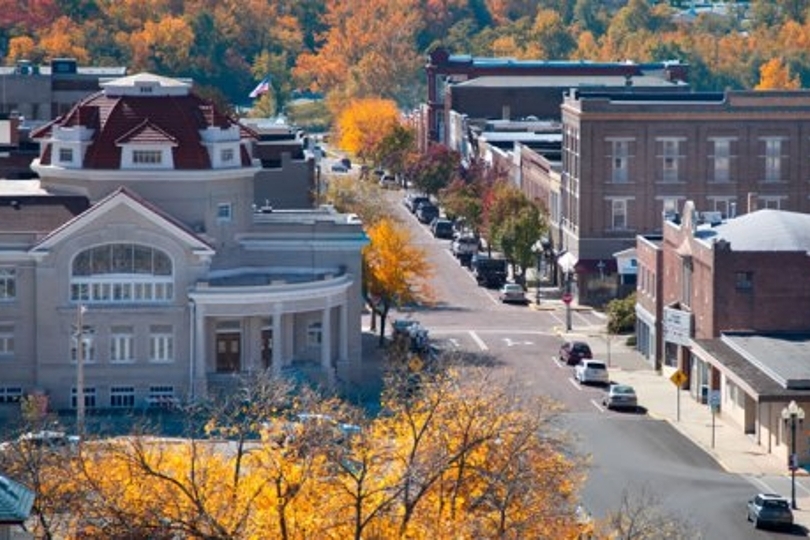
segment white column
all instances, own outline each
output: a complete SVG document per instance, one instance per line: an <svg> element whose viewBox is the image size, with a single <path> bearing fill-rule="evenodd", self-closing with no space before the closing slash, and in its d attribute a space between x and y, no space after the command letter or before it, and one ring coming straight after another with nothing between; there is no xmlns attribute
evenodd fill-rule
<svg viewBox="0 0 810 540"><path fill-rule="evenodd" d="M275 309L272 315L272 332L273 336L272 361L272 372L273 376L280 376L282 369L283 349L282 349L286 342L286 336L282 336L282 314L279 309Z"/></svg>
<svg viewBox="0 0 810 540"><path fill-rule="evenodd" d="M321 339L321 358L322 368L328 372L326 373L332 372L331 357L331 307L328 307L322 310L322 315L321 328L322 332Z"/></svg>
<svg viewBox="0 0 810 540"><path fill-rule="evenodd" d="M193 392L195 400L203 399L207 397L207 389L206 344L205 324L204 307L198 305L194 312L195 319L194 323L195 327L195 334L194 338L195 344L194 348L191 352L192 356L191 361L195 363L194 374L194 383Z"/></svg>
<svg viewBox="0 0 810 540"><path fill-rule="evenodd" d="M348 355L348 307L346 299L344 299L340 306L339 321L340 326L339 337L339 362L344 363L348 363L349 360Z"/></svg>

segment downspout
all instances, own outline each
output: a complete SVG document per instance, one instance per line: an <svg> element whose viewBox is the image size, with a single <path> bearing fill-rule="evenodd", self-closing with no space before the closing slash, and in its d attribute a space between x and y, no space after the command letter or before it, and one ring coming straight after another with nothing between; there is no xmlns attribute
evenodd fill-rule
<svg viewBox="0 0 810 540"><path fill-rule="evenodd" d="M194 299L189 299L190 317L190 330L189 334L190 338L189 349L189 394L191 402L195 401L196 397L195 386L195 373L196 353L195 349L196 341L196 304Z"/></svg>

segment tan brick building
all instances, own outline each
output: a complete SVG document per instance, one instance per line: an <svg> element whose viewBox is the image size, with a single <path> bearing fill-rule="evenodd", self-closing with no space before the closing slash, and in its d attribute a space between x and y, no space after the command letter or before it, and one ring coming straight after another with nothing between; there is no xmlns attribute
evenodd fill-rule
<svg viewBox="0 0 810 540"><path fill-rule="evenodd" d="M31 392L47 394L52 409L77 408L77 386L82 388L87 409L144 407L157 402L200 399L214 390L230 389L242 375L264 370L276 375L291 367L310 365L328 381L352 369L360 359L361 249L368 242L361 224L328 208L279 209L279 202L305 201L306 187L293 194L267 195L276 206L270 211L256 211L255 182L261 167L250 151L257 134L194 93L189 83L145 73L104 82L100 91L81 100L70 112L31 134L41 147L32 167L40 179L0 181L0 363L3 367L0 402L12 404ZM83 367L83 386L79 386L78 361ZM283 176L284 159L278 164L277 177ZM274 181L277 191L288 186Z"/></svg>

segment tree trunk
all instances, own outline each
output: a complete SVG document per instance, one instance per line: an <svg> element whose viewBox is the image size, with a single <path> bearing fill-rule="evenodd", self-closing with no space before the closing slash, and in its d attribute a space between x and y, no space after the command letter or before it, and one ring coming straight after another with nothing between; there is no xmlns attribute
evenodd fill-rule
<svg viewBox="0 0 810 540"><path fill-rule="evenodd" d="M380 314L380 327L379 342L379 346L382 347L385 345L385 331L386 321L389 309L389 306L386 304L383 309L383 310Z"/></svg>

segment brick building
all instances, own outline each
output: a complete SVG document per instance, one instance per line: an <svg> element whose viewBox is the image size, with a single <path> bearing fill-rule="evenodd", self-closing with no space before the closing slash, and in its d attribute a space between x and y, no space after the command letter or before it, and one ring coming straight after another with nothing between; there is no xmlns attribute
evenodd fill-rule
<svg viewBox="0 0 810 540"><path fill-rule="evenodd" d="M810 317L810 214L767 209L753 211L731 219L714 220L711 213L701 215L691 201L686 201L682 212L663 222L663 235L651 238L639 237L637 246L639 273L637 292L638 346L648 358L660 359L665 375L679 370L688 376L687 387L693 398L704 402L713 401L720 410L771 452L787 453L785 426L779 413L792 399L810 411ZM808 439L804 436L797 444L800 463L810 463Z"/></svg>
<svg viewBox="0 0 810 540"><path fill-rule="evenodd" d="M636 246L636 235L661 233L662 215L676 213L686 200L694 201L696 209L725 217L760 207L810 213L810 162L806 156L810 155L810 91L731 91L724 93L659 94L585 93L571 91L562 104L563 139L561 193L548 202L560 206L551 212L560 218L551 222L552 238L557 250L571 252L578 258L576 279L580 301L598 303L602 289L594 267L610 260L614 253Z"/></svg>
<svg viewBox="0 0 810 540"><path fill-rule="evenodd" d="M524 114L538 116L547 110L558 116L557 107L561 100L562 90L570 87L571 77L587 79L593 84L604 86L600 79L613 78L609 84L624 87L629 79L649 75L671 83L688 81L688 66L677 62L639 64L628 62L606 62L531 60L518 60L511 58L491 58L450 54L445 48L437 48L430 53L425 68L427 80L427 101L422 108L419 126L419 144L424 150L430 142L446 142L447 114L452 110L460 110L453 101L446 102L449 89L461 83L485 76L488 80L469 92L466 87L460 88L457 99L466 104L474 100L486 108L488 113L477 109L471 113L492 118L501 118L508 109L510 117L518 118ZM542 83L539 96L537 90L527 93L527 89L536 86L536 82L525 82L527 77L542 78L559 77L559 84Z"/></svg>

